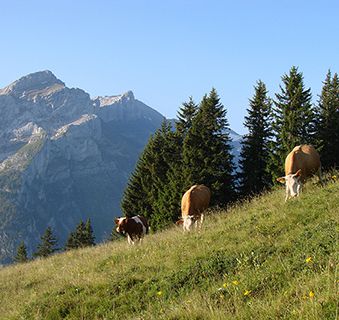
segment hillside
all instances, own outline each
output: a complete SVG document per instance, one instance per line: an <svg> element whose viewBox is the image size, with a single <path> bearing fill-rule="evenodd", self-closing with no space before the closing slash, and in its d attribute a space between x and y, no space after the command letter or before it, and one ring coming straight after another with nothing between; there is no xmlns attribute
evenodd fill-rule
<svg viewBox="0 0 339 320"><path fill-rule="evenodd" d="M338 306L336 302L337 281L336 256L338 233L339 183L332 180L322 187L309 182L300 198L284 203L284 189L280 188L253 200L230 208L228 212L209 212L202 233L183 234L181 229L174 227L161 233L148 236L141 246L129 247L124 239L92 248L59 254L47 259L0 269L0 309L1 319L216 319L335 319L338 314Z"/></svg>

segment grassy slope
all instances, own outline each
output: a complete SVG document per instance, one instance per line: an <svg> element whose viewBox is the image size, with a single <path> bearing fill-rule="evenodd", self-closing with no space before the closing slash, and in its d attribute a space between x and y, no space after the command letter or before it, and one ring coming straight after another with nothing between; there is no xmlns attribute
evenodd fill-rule
<svg viewBox="0 0 339 320"><path fill-rule="evenodd" d="M0 269L0 319L217 319L335 319L337 315L336 293L338 282L336 270L339 200L339 183L330 182L324 187L308 185L301 197L284 203L284 190L279 189L261 197L234 207L226 213L220 212L208 217L201 233L182 234L181 229L174 228L158 234L148 236L142 246L130 247L123 241L57 255L47 259ZM244 295L245 290L250 291L249 295ZM311 261L305 262L309 256ZM310 297L310 291L315 295Z"/></svg>

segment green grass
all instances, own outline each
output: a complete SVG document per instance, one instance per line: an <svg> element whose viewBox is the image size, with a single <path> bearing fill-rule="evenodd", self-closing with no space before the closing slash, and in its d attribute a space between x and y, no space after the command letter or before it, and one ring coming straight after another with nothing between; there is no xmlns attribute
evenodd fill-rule
<svg viewBox="0 0 339 320"><path fill-rule="evenodd" d="M248 319L334 319L338 316L337 291L338 287L337 262L338 219L339 207L339 183L331 181L324 187L308 184L300 198L284 203L284 188L279 188L265 195L232 207L228 211L210 212L200 233L183 234L182 230L175 227L158 234L149 235L141 246L128 246L126 240L56 255L50 258L0 269L0 319ZM310 256L312 261L305 261Z"/></svg>

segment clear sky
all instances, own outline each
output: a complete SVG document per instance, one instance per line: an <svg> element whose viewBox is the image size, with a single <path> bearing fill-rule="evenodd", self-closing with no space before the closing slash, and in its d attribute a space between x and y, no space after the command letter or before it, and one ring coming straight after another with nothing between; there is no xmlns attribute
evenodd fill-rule
<svg viewBox="0 0 339 320"><path fill-rule="evenodd" d="M169 118L175 117L180 105L191 96L199 103L203 95L215 87L228 111L227 117L232 129L242 134L246 131L243 125L249 98L253 97L253 87L258 79L265 82L271 96L278 91L282 75L289 72L292 65L298 66L304 75L305 85L312 88L313 100L317 101L327 70L339 73L339 0L332 0L261 0L167 0L106 0L64 0L52 1L20 0L0 1L1 58L0 63L0 88L28 73L49 69L68 86L82 88L92 96L119 94L131 89L136 97Z"/></svg>

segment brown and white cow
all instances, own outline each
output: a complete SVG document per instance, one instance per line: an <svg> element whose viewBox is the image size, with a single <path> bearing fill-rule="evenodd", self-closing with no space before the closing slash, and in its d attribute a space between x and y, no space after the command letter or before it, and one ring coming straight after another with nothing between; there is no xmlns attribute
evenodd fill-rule
<svg viewBox="0 0 339 320"><path fill-rule="evenodd" d="M147 219L145 217L137 215L138 216L130 217L132 218L127 217L123 217L115 219L116 227L116 231L121 234L126 235L127 235L127 239L129 244L134 244L137 242L141 242L143 236L149 232L149 227Z"/></svg>
<svg viewBox="0 0 339 320"><path fill-rule="evenodd" d="M291 197L299 196L301 189L302 184L307 178L316 173L317 173L321 182L322 182L321 173L321 166L320 157L318 153L313 146L309 145L301 145L296 147L287 155L285 162L285 177L276 178L278 182L285 183L286 187L286 195L285 202Z"/></svg>
<svg viewBox="0 0 339 320"><path fill-rule="evenodd" d="M196 227L200 229L204 219L204 215L203 212L208 208L211 196L211 192L210 192L209 188L204 185L194 185L183 195L181 203L181 211L182 216L180 220L175 224L179 225L182 224L184 231L189 231L194 223Z"/></svg>

